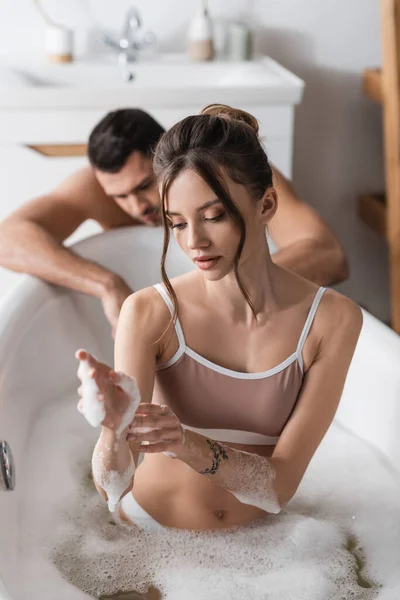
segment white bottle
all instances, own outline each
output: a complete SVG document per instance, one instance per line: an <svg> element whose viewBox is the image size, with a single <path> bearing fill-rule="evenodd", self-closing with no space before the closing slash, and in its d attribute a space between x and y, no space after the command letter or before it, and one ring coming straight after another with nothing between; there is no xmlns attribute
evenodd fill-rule
<svg viewBox="0 0 400 600"><path fill-rule="evenodd" d="M73 59L73 32L72 30L61 25L46 25L45 42L45 46L48 57L51 62L60 63L71 62Z"/></svg>
<svg viewBox="0 0 400 600"><path fill-rule="evenodd" d="M198 9L195 16L190 25L188 36L188 52L191 59L195 61L203 61L212 60L214 56L214 48L212 34L212 24L208 12L206 0L201 0L199 3Z"/></svg>

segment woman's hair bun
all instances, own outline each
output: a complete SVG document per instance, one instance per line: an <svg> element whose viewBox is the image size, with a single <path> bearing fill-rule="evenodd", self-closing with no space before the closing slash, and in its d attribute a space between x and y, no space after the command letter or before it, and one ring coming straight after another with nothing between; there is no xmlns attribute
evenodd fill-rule
<svg viewBox="0 0 400 600"><path fill-rule="evenodd" d="M204 108L200 113L203 114L210 115L244 123L251 127L251 128L256 135L258 135L259 129L259 125L257 120L254 116L249 113L245 111L222 104L210 104Z"/></svg>

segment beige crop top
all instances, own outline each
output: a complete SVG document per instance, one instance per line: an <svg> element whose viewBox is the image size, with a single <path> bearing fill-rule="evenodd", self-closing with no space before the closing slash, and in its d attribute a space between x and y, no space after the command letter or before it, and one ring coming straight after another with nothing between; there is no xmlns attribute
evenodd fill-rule
<svg viewBox="0 0 400 600"><path fill-rule="evenodd" d="M157 364L153 399L154 403L168 405L177 416L183 426L218 441L253 445L275 445L295 406L303 381L303 364L302 351L325 288L320 287L317 292L312 304L296 349L288 358L278 365L264 372L256 373L244 373L228 369L211 362L187 346L182 328L178 318L175 323L175 328L179 342L179 349L167 363ZM173 304L164 286L157 283L156 287L173 315Z"/></svg>

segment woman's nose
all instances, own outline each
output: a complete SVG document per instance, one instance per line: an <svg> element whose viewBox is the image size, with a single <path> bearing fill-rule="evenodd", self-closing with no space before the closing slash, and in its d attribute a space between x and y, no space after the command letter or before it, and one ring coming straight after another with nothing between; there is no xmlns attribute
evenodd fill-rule
<svg viewBox="0 0 400 600"><path fill-rule="evenodd" d="M191 250L194 250L198 248L204 248L209 246L210 242L201 227L189 226L188 245Z"/></svg>

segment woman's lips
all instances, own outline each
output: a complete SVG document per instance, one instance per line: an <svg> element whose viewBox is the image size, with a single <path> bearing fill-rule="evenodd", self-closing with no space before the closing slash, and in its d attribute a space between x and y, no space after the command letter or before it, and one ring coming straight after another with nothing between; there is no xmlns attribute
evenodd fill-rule
<svg viewBox="0 0 400 600"><path fill-rule="evenodd" d="M214 267L217 263L221 257L219 256L218 256L216 257L195 258L194 260L197 266L202 270L208 270Z"/></svg>

